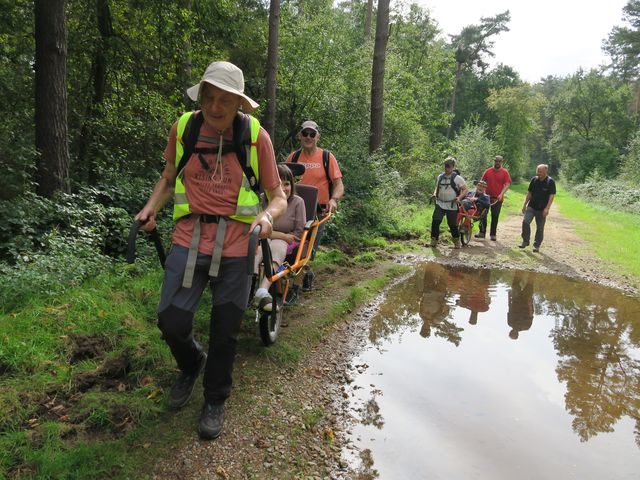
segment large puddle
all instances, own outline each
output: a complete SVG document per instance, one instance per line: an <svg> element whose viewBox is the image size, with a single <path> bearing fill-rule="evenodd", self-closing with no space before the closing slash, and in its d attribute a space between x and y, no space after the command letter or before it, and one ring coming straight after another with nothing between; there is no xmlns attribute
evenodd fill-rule
<svg viewBox="0 0 640 480"><path fill-rule="evenodd" d="M474 270L427 263L409 279L391 289L369 326L368 345L352 363L355 378L346 388L354 421L344 455L350 465L361 474L356 478L405 479L640 479L640 301L603 287L562 277L519 271Z"/></svg>

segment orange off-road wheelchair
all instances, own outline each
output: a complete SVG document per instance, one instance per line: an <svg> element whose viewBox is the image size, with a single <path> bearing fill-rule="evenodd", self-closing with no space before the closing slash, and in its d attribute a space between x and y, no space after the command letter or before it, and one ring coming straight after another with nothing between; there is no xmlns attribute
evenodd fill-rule
<svg viewBox="0 0 640 480"><path fill-rule="evenodd" d="M248 249L247 266L247 273L253 277L249 301L250 306L256 289L262 275L266 276L272 282L269 290L272 300L271 311L266 311L260 308L255 308L255 319L259 326L260 336L264 345L269 346L275 342L283 322L284 309L287 303L284 299L289 299L295 290L294 281L296 276L307 269L311 258L319 227L331 218L331 212L319 215L317 205L318 192L316 187L304 185L296 185L296 193L304 200L307 220L298 248L286 257L283 265L273 265L269 243L266 239L259 240L260 229L259 225L252 231ZM142 222L135 220L130 230L128 238L127 262L131 264L135 262L136 252L136 242ZM163 269L166 256L159 233L156 228L148 234L154 244ZM291 169L295 177L300 177L304 172L304 164L287 164ZM258 247L262 249L262 261L257 271L255 271L255 256Z"/></svg>

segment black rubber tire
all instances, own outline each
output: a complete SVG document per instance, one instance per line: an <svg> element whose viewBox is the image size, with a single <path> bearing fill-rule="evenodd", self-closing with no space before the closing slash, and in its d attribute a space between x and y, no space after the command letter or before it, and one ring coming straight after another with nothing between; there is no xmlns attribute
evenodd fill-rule
<svg viewBox="0 0 640 480"><path fill-rule="evenodd" d="M257 313L259 316L259 328L262 341L265 346L270 346L275 343L281 327L283 315L283 306L284 300L281 295L276 295L274 298L275 305L273 307L272 312L266 312L258 310Z"/></svg>
<svg viewBox="0 0 640 480"><path fill-rule="evenodd" d="M461 243L465 246L469 244L471 240L472 232L472 227L471 222L467 219L463 217L460 220L458 227L459 230Z"/></svg>

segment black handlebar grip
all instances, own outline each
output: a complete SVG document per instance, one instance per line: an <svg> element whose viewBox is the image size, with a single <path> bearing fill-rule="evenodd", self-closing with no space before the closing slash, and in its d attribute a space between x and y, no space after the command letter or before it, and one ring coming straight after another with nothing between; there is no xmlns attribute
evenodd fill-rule
<svg viewBox="0 0 640 480"><path fill-rule="evenodd" d="M254 264L255 254L257 247L259 237L261 230L261 225L256 225L254 229L251 233L249 242L247 260L247 275L253 275L254 271Z"/></svg>
<svg viewBox="0 0 640 480"><path fill-rule="evenodd" d="M127 263L132 264L135 262L136 254L136 241L140 228L145 223L139 220L135 220L132 225L128 237L127 254L126 259ZM159 259L161 266L164 268L166 257L160 234L155 227L149 234L154 243Z"/></svg>

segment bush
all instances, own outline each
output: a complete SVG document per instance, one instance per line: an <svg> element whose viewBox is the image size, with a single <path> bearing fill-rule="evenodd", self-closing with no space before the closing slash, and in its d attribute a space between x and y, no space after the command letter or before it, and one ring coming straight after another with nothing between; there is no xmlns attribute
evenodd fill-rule
<svg viewBox="0 0 640 480"><path fill-rule="evenodd" d="M0 303L3 312L9 312L19 307L34 296L47 296L59 293L71 286L80 284L85 279L109 268L112 262L109 258L98 253L94 239L91 235L69 236L62 236L55 232L43 236L42 242L47 246L41 252L21 254L14 265L10 265L5 262L0 263Z"/></svg>
<svg viewBox="0 0 640 480"><path fill-rule="evenodd" d="M493 165L493 159L497 152L495 144L486 136L485 125L465 124L456 137L452 144L453 150L457 160L457 167L471 188L472 180L479 180L486 169L488 167Z"/></svg>
<svg viewBox="0 0 640 480"><path fill-rule="evenodd" d="M640 209L640 187L634 184L629 183L621 177L614 179L606 179L596 172L588 178L584 183L577 184L570 187L571 193L578 197L591 203L609 207L616 210L621 210L633 213L637 213Z"/></svg>

